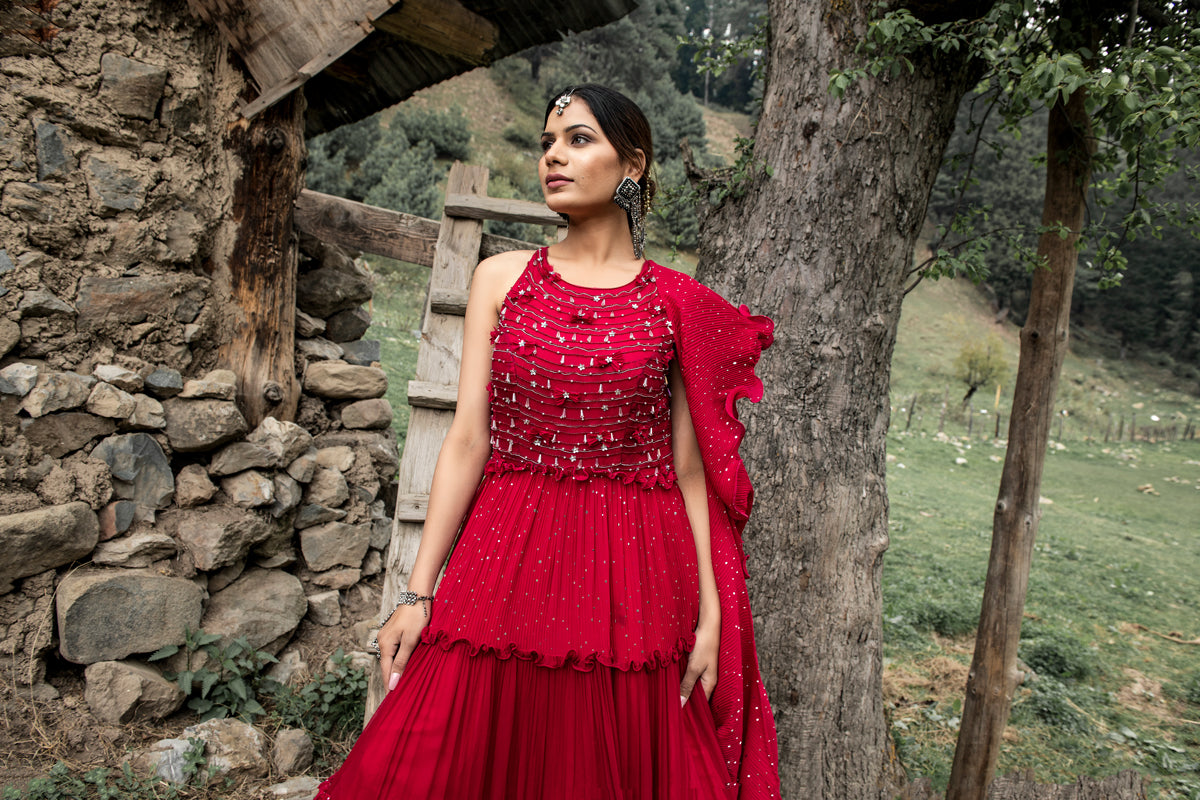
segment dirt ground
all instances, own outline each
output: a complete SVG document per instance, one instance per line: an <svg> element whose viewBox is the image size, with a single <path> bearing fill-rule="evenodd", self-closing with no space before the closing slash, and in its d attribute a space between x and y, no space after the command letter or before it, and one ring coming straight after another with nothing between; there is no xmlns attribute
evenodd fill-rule
<svg viewBox="0 0 1200 800"><path fill-rule="evenodd" d="M61 761L80 773L96 767L110 767L116 772L135 752L159 740L178 737L184 728L197 722L196 715L184 709L163 720L150 723L138 722L115 727L101 722L92 715L84 698L83 668L52 656L47 663L47 681L60 695L54 699L33 696L29 688L17 684L9 669L0 670L4 683L0 687L0 792L11 785L23 790L31 779L44 776L55 763ZM326 659L339 647L347 651L364 649L363 643L355 641L354 625L361 620L374 620L378 615L383 578L382 574L343 592L341 625L333 627L318 626L305 618L292 640L282 652L297 651L308 666L307 674L296 676L302 681L321 673ZM222 788L218 796L238 800L267 797L265 788L290 776L269 775L266 779L244 782L233 789ZM269 722L258 725L268 737L273 733Z"/></svg>

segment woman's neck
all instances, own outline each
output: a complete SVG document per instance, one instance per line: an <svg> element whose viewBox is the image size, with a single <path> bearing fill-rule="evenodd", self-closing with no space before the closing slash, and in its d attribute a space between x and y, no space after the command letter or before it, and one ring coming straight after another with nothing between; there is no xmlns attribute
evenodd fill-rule
<svg viewBox="0 0 1200 800"><path fill-rule="evenodd" d="M618 213L611 213L600 216L579 218L572 217L566 238L550 247L550 257L552 261L567 263L587 274L602 272L615 267L619 270L634 267L640 269L641 260L635 258L629 227L625 213L619 209L613 209Z"/></svg>

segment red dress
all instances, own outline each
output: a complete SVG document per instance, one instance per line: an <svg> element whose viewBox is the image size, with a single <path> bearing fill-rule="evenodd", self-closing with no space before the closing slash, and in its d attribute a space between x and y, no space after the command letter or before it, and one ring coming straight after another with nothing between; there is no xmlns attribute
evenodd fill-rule
<svg viewBox="0 0 1200 800"><path fill-rule="evenodd" d="M639 275L627 285L606 289L581 288L562 281L539 249L506 297L492 337L491 458L437 593L429 624L396 689L387 694L340 770L322 785L316 800L595 798L596 800L679 800L778 797L774 728L754 657L740 550L740 527L719 497L722 480L732 489L733 504L749 509L749 485L732 441L733 463L714 453L713 436L699 433L707 408L727 404L721 425L738 394L761 395L752 371L760 349L770 343L770 321L740 313L686 276L645 261ZM721 310L728 337L711 329L707 351L735 341L735 357L706 377L712 358L695 358L697 375L686 374L689 359L681 359L690 403L697 394L701 409L692 408L709 480L715 570L722 596L722 639L717 692L709 704L698 684L685 708L678 701L698 610L696 549L672 466L667 370L690 326L687 295L697 293ZM732 431L717 433L717 450L727 451ZM704 402L692 385L702 380L714 402Z"/></svg>

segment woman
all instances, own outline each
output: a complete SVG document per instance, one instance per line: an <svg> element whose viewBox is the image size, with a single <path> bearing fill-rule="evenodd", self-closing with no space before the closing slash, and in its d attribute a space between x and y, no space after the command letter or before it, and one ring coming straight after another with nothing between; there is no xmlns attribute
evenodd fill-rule
<svg viewBox="0 0 1200 800"><path fill-rule="evenodd" d="M547 249L499 254L478 264L468 298L457 410L436 465L424 531L406 594L377 636L389 692L341 769L323 785L317 800L373 800L377 798L621 798L625 800L779 797L774 724L757 671L739 535L751 503L751 489L736 449L743 431L734 414L737 397L762 398L752 367L771 340L771 321L734 308L694 280L642 258L645 213L653 193L651 131L640 109L621 94L601 86L583 85L562 91L547 107L538 170L548 207L569 219L567 238ZM434 600L436 578L461 526L461 533Z"/></svg>

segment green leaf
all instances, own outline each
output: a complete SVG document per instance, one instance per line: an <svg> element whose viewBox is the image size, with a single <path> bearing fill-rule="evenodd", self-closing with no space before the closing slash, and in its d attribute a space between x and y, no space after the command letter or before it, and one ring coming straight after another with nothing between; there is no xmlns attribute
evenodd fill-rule
<svg viewBox="0 0 1200 800"><path fill-rule="evenodd" d="M201 670L202 682L201 681L200 697L208 697L211 691L221 677L218 673L205 670Z"/></svg>
<svg viewBox="0 0 1200 800"><path fill-rule="evenodd" d="M154 661L164 659L172 656L179 652L179 647L176 645L167 645L157 650L148 657L148 661Z"/></svg>

